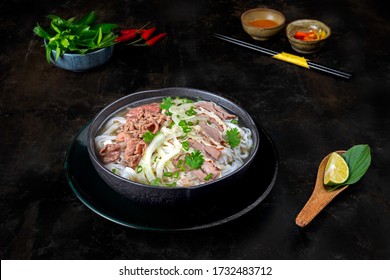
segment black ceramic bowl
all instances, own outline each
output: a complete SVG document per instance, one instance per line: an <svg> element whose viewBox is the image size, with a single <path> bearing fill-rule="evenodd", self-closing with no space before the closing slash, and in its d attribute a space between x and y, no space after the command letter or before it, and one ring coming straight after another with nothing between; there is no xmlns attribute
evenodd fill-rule
<svg viewBox="0 0 390 280"><path fill-rule="evenodd" d="M221 200L235 192L242 192L244 186L239 186L238 181L240 177L247 169L254 159L259 147L259 132L254 122L248 113L238 105L227 99L212 93L196 89L186 88L166 88L163 89L144 91L131 94L123 97L110 104L101 110L92 121L88 131L88 152L94 167L103 180L112 188L128 199L145 205L164 206L187 205L201 204L212 201L216 199ZM191 99L196 99L198 98L218 104L228 111L238 116L239 124L248 128L252 131L252 136L254 144L249 156L241 167L229 174L216 180L195 186L189 187L178 187L170 188L159 186L153 186L135 182L116 175L102 165L96 153L94 139L100 129L109 118L128 107L134 107L153 102L161 102L162 98L169 97L185 97Z"/></svg>

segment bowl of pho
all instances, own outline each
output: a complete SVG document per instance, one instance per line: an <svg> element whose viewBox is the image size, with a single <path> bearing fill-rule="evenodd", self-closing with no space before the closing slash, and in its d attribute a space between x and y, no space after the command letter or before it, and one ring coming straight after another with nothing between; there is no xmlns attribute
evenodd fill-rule
<svg viewBox="0 0 390 280"><path fill-rule="evenodd" d="M102 109L93 119L88 130L88 153L94 167L105 183L126 198L146 205L171 205L200 203L204 200L221 199L229 192L243 191L236 183L253 161L258 150L260 142L258 129L250 115L242 108L230 100L213 93L196 89L176 87L132 93L113 102Z"/></svg>

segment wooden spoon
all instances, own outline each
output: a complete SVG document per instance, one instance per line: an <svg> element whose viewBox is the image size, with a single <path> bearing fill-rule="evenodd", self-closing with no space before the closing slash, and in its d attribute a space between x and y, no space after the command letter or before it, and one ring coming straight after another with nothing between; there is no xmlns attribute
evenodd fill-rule
<svg viewBox="0 0 390 280"><path fill-rule="evenodd" d="M317 175L316 183L313 192L311 196L301 211L298 215L295 222L298 226L303 227L309 224L333 199L335 197L350 185L346 185L337 189L333 191L327 191L325 187L323 182L324 178L324 174L327 162L331 154L330 152L320 163ZM343 154L347 151L335 151L339 154Z"/></svg>

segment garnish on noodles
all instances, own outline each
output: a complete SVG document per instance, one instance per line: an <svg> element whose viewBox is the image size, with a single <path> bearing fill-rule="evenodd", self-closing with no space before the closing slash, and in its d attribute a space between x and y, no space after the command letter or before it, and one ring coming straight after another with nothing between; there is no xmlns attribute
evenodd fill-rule
<svg viewBox="0 0 390 280"><path fill-rule="evenodd" d="M242 166L245 160L249 155L253 145L252 134L250 129L240 126L236 115L231 114L220 106L213 102L201 100L195 101L185 98L178 98L167 97L162 99L161 103L155 102L128 109L109 119L95 138L95 146L101 162L114 173L130 180L145 184L171 187L180 186L189 187L212 181L227 175Z"/></svg>

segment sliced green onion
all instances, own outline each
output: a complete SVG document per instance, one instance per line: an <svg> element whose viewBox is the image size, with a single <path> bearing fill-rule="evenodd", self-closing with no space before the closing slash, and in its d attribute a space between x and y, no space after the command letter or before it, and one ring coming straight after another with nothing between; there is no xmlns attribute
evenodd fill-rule
<svg viewBox="0 0 390 280"><path fill-rule="evenodd" d="M185 114L188 116L193 116L197 114L198 113L194 110L194 106L191 106L189 110L185 111Z"/></svg>
<svg viewBox="0 0 390 280"><path fill-rule="evenodd" d="M189 142L187 141L183 141L182 143L182 147L184 151L188 151L189 149Z"/></svg>
<svg viewBox="0 0 390 280"><path fill-rule="evenodd" d="M206 181L210 180L213 176L213 173L209 173L208 175L204 177L205 182Z"/></svg>
<svg viewBox="0 0 390 280"><path fill-rule="evenodd" d="M171 187L175 187L176 186L176 182L174 182L166 184L166 186Z"/></svg>
<svg viewBox="0 0 390 280"><path fill-rule="evenodd" d="M155 179L151 181L151 185L156 186L161 185L161 181L160 178L155 178Z"/></svg>

